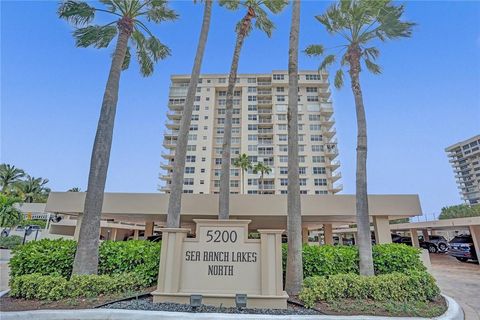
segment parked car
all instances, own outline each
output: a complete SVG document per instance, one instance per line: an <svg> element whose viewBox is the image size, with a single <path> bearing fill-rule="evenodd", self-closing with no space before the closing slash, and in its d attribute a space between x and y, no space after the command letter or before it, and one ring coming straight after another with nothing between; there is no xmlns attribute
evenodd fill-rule
<svg viewBox="0 0 480 320"><path fill-rule="evenodd" d="M437 246L433 243L427 241L423 241L423 238L419 238L419 246L422 248L427 249L430 253L434 253L438 252L438 250ZM397 243L402 243L411 246L413 245L411 237L407 237L403 236L398 238L397 237L394 241L392 238L392 242Z"/></svg>
<svg viewBox="0 0 480 320"><path fill-rule="evenodd" d="M428 242L436 246L436 247L440 252L444 252L448 250L448 241L445 237L437 235L430 235L429 238Z"/></svg>
<svg viewBox="0 0 480 320"><path fill-rule="evenodd" d="M449 249L448 254L454 257L458 260L464 262L468 261L469 259L474 260L478 260L473 242L472 235L458 235L453 238L449 243Z"/></svg>

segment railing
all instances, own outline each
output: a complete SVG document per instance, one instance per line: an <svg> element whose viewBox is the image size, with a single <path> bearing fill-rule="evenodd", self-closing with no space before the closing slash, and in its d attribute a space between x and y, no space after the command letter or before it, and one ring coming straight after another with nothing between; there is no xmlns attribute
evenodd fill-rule
<svg viewBox="0 0 480 320"><path fill-rule="evenodd" d="M257 84L259 86L271 86L272 84L272 82L270 81L258 81Z"/></svg>
<svg viewBox="0 0 480 320"><path fill-rule="evenodd" d="M257 110L258 114L272 114L272 111L268 109L259 109Z"/></svg>
<svg viewBox="0 0 480 320"><path fill-rule="evenodd" d="M266 134L273 133L273 129L258 129L258 133L261 134Z"/></svg>

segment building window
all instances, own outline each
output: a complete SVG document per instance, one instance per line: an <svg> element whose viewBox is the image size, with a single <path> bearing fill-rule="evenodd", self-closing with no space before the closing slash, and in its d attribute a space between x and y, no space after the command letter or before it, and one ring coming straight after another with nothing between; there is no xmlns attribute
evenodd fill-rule
<svg viewBox="0 0 480 320"><path fill-rule="evenodd" d="M188 136L188 140L191 141L196 141L197 139L197 135L195 134L189 134Z"/></svg>
<svg viewBox="0 0 480 320"><path fill-rule="evenodd" d="M196 145L187 145L187 151L196 151Z"/></svg>
<svg viewBox="0 0 480 320"><path fill-rule="evenodd" d="M219 78L218 81L218 83L226 83L226 78Z"/></svg>
<svg viewBox="0 0 480 320"><path fill-rule="evenodd" d="M277 112L287 112L287 105L276 105L276 108Z"/></svg>
<svg viewBox="0 0 480 320"><path fill-rule="evenodd" d="M300 178L299 181L299 185L302 186L306 186L307 182L307 179L305 178Z"/></svg>
<svg viewBox="0 0 480 320"><path fill-rule="evenodd" d="M192 178L184 178L184 185L194 185L194 179Z"/></svg>
<svg viewBox="0 0 480 320"><path fill-rule="evenodd" d="M250 93L255 93L257 92L257 88L255 87L248 87L247 92Z"/></svg>
<svg viewBox="0 0 480 320"><path fill-rule="evenodd" d="M248 141L257 141L258 139L257 135L250 135L249 133L248 137Z"/></svg>
<svg viewBox="0 0 480 320"><path fill-rule="evenodd" d="M284 134L280 134L282 135L278 135L279 142L280 141L288 141L288 136Z"/></svg>
<svg viewBox="0 0 480 320"><path fill-rule="evenodd" d="M287 115L285 114L278 114L277 116L277 120L282 121L286 121L287 119Z"/></svg>
<svg viewBox="0 0 480 320"><path fill-rule="evenodd" d="M311 134L310 141L316 141L314 142L321 141L322 141L322 135L312 135Z"/></svg>
<svg viewBox="0 0 480 320"><path fill-rule="evenodd" d="M285 90L285 88L283 87L277 87L276 90L276 92L281 93L282 91L282 94Z"/></svg>
<svg viewBox="0 0 480 320"><path fill-rule="evenodd" d="M196 115L192 115L191 120L194 121L198 121L199 119L199 115L198 114Z"/></svg>
<svg viewBox="0 0 480 320"><path fill-rule="evenodd" d="M279 162L282 163L287 163L288 161L288 156L279 156Z"/></svg>
<svg viewBox="0 0 480 320"><path fill-rule="evenodd" d="M306 76L306 80L321 80L320 77L320 75L318 74L307 74Z"/></svg>
<svg viewBox="0 0 480 320"><path fill-rule="evenodd" d="M257 115L255 114L249 114L248 116L248 120L253 121L257 121Z"/></svg>
<svg viewBox="0 0 480 320"><path fill-rule="evenodd" d="M288 184L288 179L286 178L281 178L280 181L280 185L283 186L287 186Z"/></svg>
<svg viewBox="0 0 480 320"><path fill-rule="evenodd" d="M306 90L307 93L316 93L318 92L318 88L316 87L307 87Z"/></svg>
<svg viewBox="0 0 480 320"><path fill-rule="evenodd" d="M318 96L307 96L307 101L310 102L318 102L319 100Z"/></svg>
<svg viewBox="0 0 480 320"><path fill-rule="evenodd" d="M239 181L237 180L230 180L230 187L239 187Z"/></svg>
<svg viewBox="0 0 480 320"><path fill-rule="evenodd" d="M248 111L257 111L257 105L248 105Z"/></svg>
<svg viewBox="0 0 480 320"><path fill-rule="evenodd" d="M317 190L316 189L315 194L328 194L328 191L324 190Z"/></svg>
<svg viewBox="0 0 480 320"><path fill-rule="evenodd" d="M196 156L192 155L187 155L186 158L186 162L192 162L192 163L196 162Z"/></svg>
<svg viewBox="0 0 480 320"><path fill-rule="evenodd" d="M282 74L273 74L273 80L284 80L284 75Z"/></svg>
<svg viewBox="0 0 480 320"><path fill-rule="evenodd" d="M312 152L322 152L324 150L323 145L313 145L311 146Z"/></svg>
<svg viewBox="0 0 480 320"><path fill-rule="evenodd" d="M309 114L309 120L312 121L320 121L321 119L320 120L320 115L314 114Z"/></svg>
<svg viewBox="0 0 480 320"><path fill-rule="evenodd" d="M280 174L284 175L288 174L288 167L280 167Z"/></svg>
<svg viewBox="0 0 480 320"><path fill-rule="evenodd" d="M287 130L287 124L278 124L278 130L283 131Z"/></svg>
<svg viewBox="0 0 480 320"><path fill-rule="evenodd" d="M257 151L257 145L248 145L248 151Z"/></svg>
<svg viewBox="0 0 480 320"><path fill-rule="evenodd" d="M248 78L247 81L247 83L256 83L256 78Z"/></svg>
<svg viewBox="0 0 480 320"><path fill-rule="evenodd" d="M279 152L288 152L288 145L280 145L278 146Z"/></svg>
<svg viewBox="0 0 480 320"><path fill-rule="evenodd" d="M215 158L215 165L221 165L222 163L222 158Z"/></svg>
<svg viewBox="0 0 480 320"><path fill-rule="evenodd" d="M219 90L218 95L223 97L226 96L226 91L220 91Z"/></svg>
<svg viewBox="0 0 480 320"><path fill-rule="evenodd" d="M310 124L309 127L311 131L320 131L321 129L321 125L319 124Z"/></svg>
<svg viewBox="0 0 480 320"><path fill-rule="evenodd" d="M185 174L194 174L195 172L195 167L185 167Z"/></svg>
<svg viewBox="0 0 480 320"><path fill-rule="evenodd" d="M258 126L254 124L248 124L248 129L249 131L253 131L258 129Z"/></svg>
<svg viewBox="0 0 480 320"><path fill-rule="evenodd" d="M249 102L253 102L257 101L257 96L250 96L252 95L248 96L248 100Z"/></svg>
<svg viewBox="0 0 480 320"><path fill-rule="evenodd" d="M319 179L314 179L314 185L317 186L326 186L327 184L327 180L323 178Z"/></svg>
<svg viewBox="0 0 480 320"><path fill-rule="evenodd" d="M191 131L198 131L198 125L194 124L196 125L191 125L189 129Z"/></svg>
<svg viewBox="0 0 480 320"><path fill-rule="evenodd" d="M326 172L325 168L323 167L313 167L313 174L325 174Z"/></svg>
<svg viewBox="0 0 480 320"><path fill-rule="evenodd" d="M323 156L312 156L312 162L315 163L324 163L325 161L325 157Z"/></svg>
<svg viewBox="0 0 480 320"><path fill-rule="evenodd" d="M299 174L306 174L306 167L299 167Z"/></svg>
<svg viewBox="0 0 480 320"><path fill-rule="evenodd" d="M201 173L205 173L205 169L203 168L201 168Z"/></svg>

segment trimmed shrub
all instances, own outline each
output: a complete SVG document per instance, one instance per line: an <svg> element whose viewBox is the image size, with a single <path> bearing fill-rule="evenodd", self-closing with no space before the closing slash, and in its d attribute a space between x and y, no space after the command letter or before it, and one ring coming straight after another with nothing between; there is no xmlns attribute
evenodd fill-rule
<svg viewBox="0 0 480 320"><path fill-rule="evenodd" d="M13 249L21 245L23 240L24 239L20 236L16 235L12 235L10 236L4 237L0 237L0 248L3 249Z"/></svg>
<svg viewBox="0 0 480 320"><path fill-rule="evenodd" d="M315 276L326 276L338 274L355 273L359 273L359 265L358 248L355 246L335 246L331 245L313 246L304 245L303 248L303 268L304 278ZM377 275L395 272L405 272L411 270L416 270L423 271L426 269L420 259L420 250L403 244L379 244L372 247L375 272ZM286 244L282 245L283 270L286 271L286 266L287 252L288 248Z"/></svg>
<svg viewBox="0 0 480 320"><path fill-rule="evenodd" d="M330 302L335 300L348 299L360 300L363 299L368 299L376 301L396 301L400 302L415 301L432 301L439 296L440 291L436 284L435 279L428 272L422 271L409 271L405 273L395 272L393 273L369 277L352 274L340 274L329 276L317 276L306 278L304 281L302 290L299 297L307 307L313 307L317 301L325 301Z"/></svg>
<svg viewBox="0 0 480 320"><path fill-rule="evenodd" d="M42 240L29 242L13 251L13 256L10 261L11 277L35 273L43 275L59 275L68 279L71 275L76 249L76 241L59 239L55 240L43 239ZM142 283L150 284L155 282L157 278L160 254L161 244L143 240L136 240L132 241L105 241L100 245L99 252L99 274L113 275L128 272L133 272L143 276Z"/></svg>
<svg viewBox="0 0 480 320"><path fill-rule="evenodd" d="M76 250L76 242L72 240L57 239L57 240L42 239L42 240L29 242L13 250L13 255L9 262L10 270L10 275L14 277L22 275L37 273L43 275L59 275L65 278L70 277L73 265L73 262Z"/></svg>
<svg viewBox="0 0 480 320"><path fill-rule="evenodd" d="M58 275L51 275L31 274L18 276L12 279L10 283L11 290L10 295L17 298L49 300L58 300L68 298L93 297L107 294L127 292L138 290L145 286L143 280L143 276L135 273L122 273L124 274L106 275L74 275L70 280Z"/></svg>

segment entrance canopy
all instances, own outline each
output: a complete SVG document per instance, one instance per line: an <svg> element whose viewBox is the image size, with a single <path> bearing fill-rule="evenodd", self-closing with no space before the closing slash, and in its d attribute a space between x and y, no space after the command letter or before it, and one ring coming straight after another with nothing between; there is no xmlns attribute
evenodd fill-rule
<svg viewBox="0 0 480 320"><path fill-rule="evenodd" d="M169 197L169 194L149 193L105 193L102 214L103 219L136 223L141 223L154 221L156 225L162 225L166 220ZM230 219L251 219L250 228L255 229L261 228L280 229L286 229L287 203L287 195L247 195L231 194L230 199ZM355 195L301 195L302 225L310 229L319 228L325 223L355 223ZM386 217L390 220L421 215L422 213L418 195L369 195L369 208L371 217ZM218 194L183 194L182 201L181 224L186 225L193 224L193 219L215 219L218 214ZM50 192L45 211L76 216L82 213L86 194L82 192Z"/></svg>

